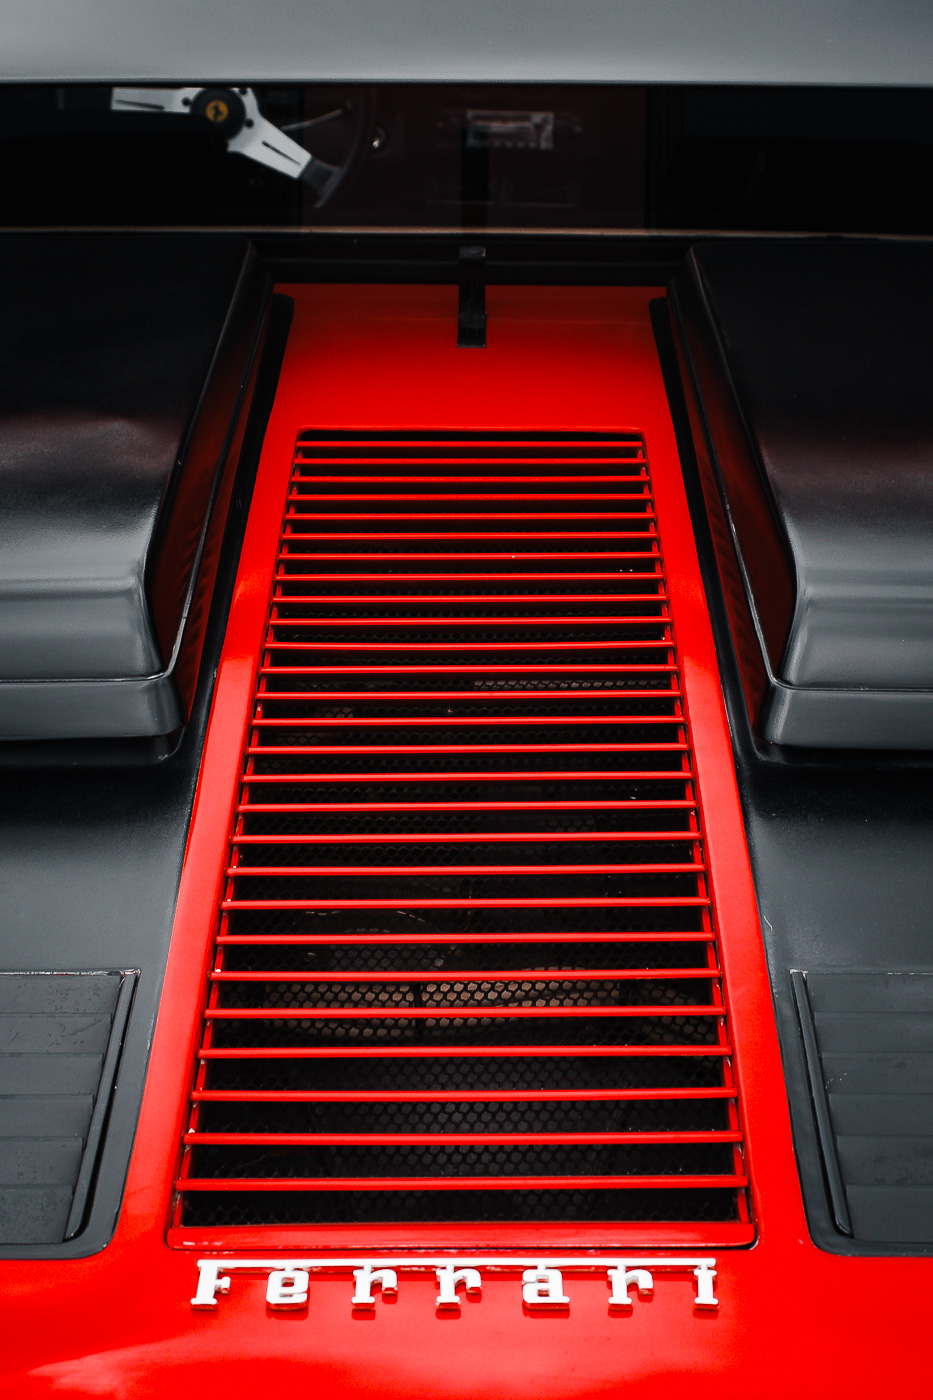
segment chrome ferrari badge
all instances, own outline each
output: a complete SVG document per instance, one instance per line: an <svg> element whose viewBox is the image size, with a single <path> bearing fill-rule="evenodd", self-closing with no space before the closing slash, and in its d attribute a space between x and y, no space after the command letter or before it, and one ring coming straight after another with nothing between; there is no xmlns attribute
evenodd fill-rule
<svg viewBox="0 0 933 1400"><path fill-rule="evenodd" d="M715 1258L551 1257L524 1258L504 1256L479 1258L435 1257L320 1259L248 1259L210 1258L198 1260L198 1285L190 1304L197 1309L217 1309L219 1297L230 1292L235 1274L266 1276L266 1304L273 1309L298 1309L308 1305L314 1277L346 1275L353 1288L349 1300L353 1309L375 1309L378 1297L397 1293L404 1274L433 1274L437 1282L436 1309L459 1311L463 1294L482 1296L484 1275L517 1275L522 1305L532 1310L570 1307L569 1280L575 1275L604 1275L609 1289L608 1308L613 1311L632 1309L635 1298L653 1295L656 1275L690 1281L694 1308L715 1309L720 1305L714 1290Z"/></svg>

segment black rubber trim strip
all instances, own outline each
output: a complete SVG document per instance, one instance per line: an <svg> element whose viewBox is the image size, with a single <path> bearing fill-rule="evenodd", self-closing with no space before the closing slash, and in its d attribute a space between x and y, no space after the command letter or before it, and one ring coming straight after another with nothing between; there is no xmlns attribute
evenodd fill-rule
<svg viewBox="0 0 933 1400"><path fill-rule="evenodd" d="M805 972L792 969L790 976L800 1027L818 1134L835 1225L840 1232L851 1237L853 1233L844 1186L835 1147L835 1141L822 1072L822 1068Z"/></svg>
<svg viewBox="0 0 933 1400"><path fill-rule="evenodd" d="M312 235L254 229L249 235L276 283L352 283L456 285L459 279L459 250L466 238L460 231L430 235L369 232L346 234L321 229ZM487 285L665 286L694 241L682 235L660 235L646 239L643 235L490 233L484 230L481 236L486 252L484 277Z"/></svg>
<svg viewBox="0 0 933 1400"><path fill-rule="evenodd" d="M97 1161L108 1114L128 1018L138 973L134 971L124 971L112 1022L109 1040L94 1108L64 1236L65 1241L73 1238L80 1230L84 1222L87 1204L96 1172Z"/></svg>

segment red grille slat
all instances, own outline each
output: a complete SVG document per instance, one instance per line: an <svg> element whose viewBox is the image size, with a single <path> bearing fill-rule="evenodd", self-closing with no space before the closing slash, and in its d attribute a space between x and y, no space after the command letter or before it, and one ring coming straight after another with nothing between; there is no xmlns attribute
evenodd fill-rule
<svg viewBox="0 0 933 1400"><path fill-rule="evenodd" d="M633 1006L611 1007L598 1005L529 1007L521 1005L502 1007L488 1007L483 1005L439 1004L428 1008L403 1004L394 1008L385 1006L365 1009L308 1005L285 1008L207 1009L204 1014L207 1021L322 1020L384 1020L393 1016L403 1021L409 1020L466 1019L477 1020L510 1019L633 1018L676 1016L717 1017L722 1015L722 1005L686 1004L667 1006L641 1003Z"/></svg>
<svg viewBox="0 0 933 1400"><path fill-rule="evenodd" d="M275 632L284 627L316 626L330 628L387 627L402 624L423 627L450 627L450 618L363 617L359 618L276 618L272 620L271 631ZM584 625L600 626L607 625L649 626L657 628L668 620L665 616L602 615L596 618L582 620ZM509 617L475 618L468 617L457 620L460 626L527 626L529 617ZM539 625L565 625L568 619L558 616L536 616L534 620ZM580 625L581 619L573 619L575 626ZM275 645L288 645L286 641ZM326 641L320 645L332 645ZM647 643L640 641L641 647ZM382 646L382 642L372 646Z"/></svg>
<svg viewBox="0 0 933 1400"><path fill-rule="evenodd" d="M227 874L241 878L274 876L285 878L305 875L332 876L350 875L376 877L386 875L468 875L476 873L475 865L438 865L367 866L362 870L357 866L338 865L278 866L244 866L228 868ZM703 867L698 863L620 864L579 864L569 865L556 863L548 868L563 874L659 874L700 872ZM497 874L524 875L540 873L540 866L488 864L483 869Z"/></svg>
<svg viewBox="0 0 933 1400"><path fill-rule="evenodd" d="M418 650L426 652L505 651L533 652L576 651L661 650L670 653L671 641L638 639L637 644L630 641L556 641L519 643L496 641L479 642L468 640L454 643L444 642L417 641ZM279 641L271 639L267 642L267 651L315 651L382 652L401 649L404 644L395 644L390 641L366 642L357 641L335 642L330 640L305 642ZM642 664L628 666L629 670L642 670Z"/></svg>
<svg viewBox="0 0 933 1400"><path fill-rule="evenodd" d="M564 896L551 898L524 896L512 899L471 897L455 898L412 898L407 901L407 907L423 909L446 909L469 908L486 909L545 908L590 909L707 908L710 900L703 896L670 897L658 896L606 897ZM334 898L321 900L303 899L227 899L222 902L222 910L270 910L381 909L397 908L398 898Z"/></svg>
<svg viewBox="0 0 933 1400"><path fill-rule="evenodd" d="M657 532L652 528L641 531L544 531L540 530L488 531L471 532L469 537L473 541L490 540L494 541L517 540L564 540L573 541L605 538L614 540L623 539L655 540ZM283 545L293 541L323 540L332 542L341 540L356 541L411 540L414 532L397 531L391 532L360 531L330 532L302 532L289 530L283 537ZM452 531L419 531L417 538L424 541L445 540L460 540L460 533Z"/></svg>
<svg viewBox="0 0 933 1400"><path fill-rule="evenodd" d="M267 1146L342 1146L361 1145L386 1146L427 1145L431 1146L524 1145L538 1143L552 1145L614 1144L655 1145L666 1142L687 1143L733 1143L741 1141L741 1135L735 1132L679 1133L639 1133L635 1132L579 1134L538 1133L534 1134L489 1134L481 1133L459 1134L404 1134L400 1133L338 1134L325 1133L315 1134L233 1134L188 1132L186 1142L190 1145Z"/></svg>
<svg viewBox="0 0 933 1400"><path fill-rule="evenodd" d="M179 1181L180 1224L311 1223L353 1215L355 1192L367 1194L387 1221L432 1220L438 1193L458 1191L465 1219L561 1219L561 1201L595 1192L594 1219L748 1221L742 1139L677 654L646 452L639 435L344 434L330 430L300 435L283 518L204 1012L204 1030Z"/></svg>
<svg viewBox="0 0 933 1400"><path fill-rule="evenodd" d="M528 501L537 504L554 501L575 501L589 503L600 501L649 501L645 488L641 492L567 493L462 493L351 493L299 493L293 489L290 493L288 519L303 518L294 509L295 504L350 502L357 504L364 502L431 502ZM502 512L492 512L501 519ZM617 512L607 512L615 517Z"/></svg>
<svg viewBox="0 0 933 1400"><path fill-rule="evenodd" d="M268 933L264 939L264 945L329 946L342 943L349 947L361 945L412 946L446 945L450 940L434 935L357 935L352 937L336 938L329 935ZM644 934L636 933L559 933L512 933L496 933L496 943L520 946L524 943L541 944L553 943L618 944L644 942ZM708 943L714 940L714 935L708 931L677 933L651 932L651 944L698 942ZM220 933L217 937L217 946L255 946L255 939L248 935L233 935ZM483 944L488 942L488 935L462 934L457 935L457 945Z"/></svg>
<svg viewBox="0 0 933 1400"><path fill-rule="evenodd" d="M479 743L474 745L454 744L416 745L251 745L246 752L252 755L263 755L289 753L305 755L318 755L347 753L355 755L390 754L396 755L409 754L415 755L516 752L539 753L569 752L573 753L588 752L610 753L625 752L688 752L688 745L681 743L612 743L497 744Z"/></svg>
<svg viewBox="0 0 933 1400"><path fill-rule="evenodd" d="M402 690L396 691L371 690L363 691L338 691L328 691L330 700L382 700L389 701L416 700L423 697L419 692ZM666 689L638 689L637 696L640 700L657 699L676 701L680 698L679 690L673 687ZM601 691L592 689L587 689L580 692L567 692L561 696L561 703L577 700L588 701L600 698ZM433 700L472 700L476 698L474 692L462 691L434 691ZM512 690L502 697L506 701L541 700L541 693L533 690ZM278 701L289 700L306 701L306 692L278 690L268 695ZM262 674L278 674L275 668L265 668ZM667 722L671 722L671 717L665 717Z"/></svg>
<svg viewBox="0 0 933 1400"><path fill-rule="evenodd" d="M400 522L408 521L431 522L453 520L460 522L480 520L509 521L536 521L554 518L554 512L526 511L485 511L438 512L388 511L333 512L321 511L312 513L298 512L290 505L286 520L291 523L297 520L340 521L386 520ZM573 511L574 519L578 521L595 519L607 524L615 520L654 519L650 509L643 512L604 511L600 512ZM617 536L617 531L601 532ZM537 537L537 532L530 531L531 537ZM575 539L578 532L570 532Z"/></svg>
<svg viewBox="0 0 933 1400"><path fill-rule="evenodd" d="M443 561L466 563L489 560L514 562L517 557L523 562L534 560L564 561L586 559L604 562L611 560L636 560L642 563L654 559L661 560L656 536L636 535L649 541L650 547L636 551L583 551L578 549L568 552L524 551L518 556L513 553L475 552L462 550L457 552L432 551L430 555L407 552L358 553L353 551L335 552L322 551L311 554L290 551L285 547L294 541L294 535L283 535L280 564L288 564L294 560L355 562L377 560L389 562L401 561L416 562L429 558L436 563ZM520 533L515 538L525 538ZM621 538L613 533L612 538Z"/></svg>
<svg viewBox="0 0 933 1400"><path fill-rule="evenodd" d="M385 784L415 780L404 772L381 772L326 773L306 772L278 774L250 774L244 777L244 785L299 782L307 784L340 783ZM613 779L682 781L690 775L676 769L606 769L595 773L588 769L548 769L534 770L538 779L575 779L593 780L609 778ZM467 770L417 774L417 783L464 781L507 782L528 777L525 770Z"/></svg>
<svg viewBox="0 0 933 1400"><path fill-rule="evenodd" d="M436 974L420 972L401 975L396 973L306 973L291 971L248 971L228 972L216 970L209 974L209 979L216 982L259 983L282 981L293 983L335 983L388 984L407 983L432 985L438 981ZM547 982L614 981L673 980L710 979L710 972L702 969L676 969L665 968L644 970L615 969L581 972L547 972ZM469 973L470 983L496 983L501 981L501 974L484 970ZM510 972L509 986L516 981L541 980L540 972L533 969Z"/></svg>
<svg viewBox="0 0 933 1400"><path fill-rule="evenodd" d="M535 1176L512 1175L504 1179L500 1177L358 1177L283 1178L275 1177L201 1179L183 1176L175 1184L180 1192L235 1190L250 1192L287 1191L291 1192L393 1190L438 1191L475 1189L505 1191L530 1190L551 1187L567 1190L585 1188L660 1189L735 1188L748 1186L747 1178L739 1175L705 1176L594 1176L584 1175L562 1176Z"/></svg>
<svg viewBox="0 0 933 1400"><path fill-rule="evenodd" d="M366 594L362 595L340 594L282 594L275 599L275 607L286 603L293 606L337 604L341 606L403 605L412 601L412 595L398 594ZM527 595L528 599L541 603L624 603L641 602L662 606L666 601L664 595L654 594L641 595L612 593L568 594L547 593ZM512 604L516 602L515 595L491 594L467 594L459 596L458 602L469 605ZM603 621L627 622L669 620L666 611L662 613L632 617L602 618ZM417 594L417 601L420 605L451 604L450 594ZM528 621L524 618L508 619L511 623ZM544 621L566 620L541 618ZM317 619L297 619L307 621ZM389 619L376 619L385 622Z"/></svg>
<svg viewBox="0 0 933 1400"><path fill-rule="evenodd" d="M541 833L533 831L504 832L498 831L483 837L485 843L539 841L555 842L623 841L653 842L696 842L696 833L671 831L628 832L599 831L583 833L563 831ZM422 842L442 844L474 842L478 839L473 833L448 833L439 838L428 831L415 833L393 833L392 844ZM241 835L234 838L232 844L237 847L267 844L306 844L306 837L289 834L285 835ZM383 842L387 839L382 834L356 834L342 835L320 834L315 837L316 844L374 844Z"/></svg>
<svg viewBox="0 0 933 1400"><path fill-rule="evenodd" d="M581 1100L600 1102L645 1101L682 1099L731 1099L737 1097L734 1089L653 1090L615 1089L596 1090L576 1089L571 1091L541 1090L454 1093L405 1091L269 1091L193 1091L192 1102L395 1102L406 1103L429 1102L575 1102Z"/></svg>
<svg viewBox="0 0 933 1400"><path fill-rule="evenodd" d="M335 812L395 812L416 811L420 812L499 811L549 811L562 812L583 810L652 811L669 809L695 812L695 804L688 799L669 799L652 801L634 800L630 802L595 800L591 802L556 801L550 802L539 801L519 802L500 801L464 802L354 803L242 803L237 812L264 813L285 813L330 811Z"/></svg>
<svg viewBox="0 0 933 1400"><path fill-rule="evenodd" d="M281 560L275 576L275 584L306 582L322 583L331 582L340 583L347 587L352 583L363 582L370 583L387 581L384 574L358 573L351 575L341 573L333 574L324 572L309 574L282 572ZM470 574L469 583L474 585L477 581L525 583L567 581L564 573L492 573L477 571ZM585 583L593 581L627 583L635 581L662 583L661 575L657 572L645 573L627 572L623 575L608 573L591 572L585 573L578 572L573 576ZM388 581L392 585L406 582L431 583L451 580L451 574L426 572L422 574L405 574L395 572ZM666 598L666 591L660 592L641 596ZM505 601L514 601L514 594L505 596ZM419 596L433 599L433 594ZM466 594L467 598L472 602L472 595Z"/></svg>
<svg viewBox="0 0 933 1400"><path fill-rule="evenodd" d="M517 1048L505 1045L442 1047L421 1048L387 1046L373 1047L256 1048L240 1047L228 1050L203 1047L198 1054L201 1060L241 1059L362 1058L386 1057L391 1059L449 1057L468 1058L549 1057L553 1056L642 1058L649 1057L712 1057L732 1055L731 1047L724 1045L711 1045L698 1049L694 1046L653 1046L649 1047L575 1046L571 1049L525 1045Z"/></svg>
<svg viewBox="0 0 933 1400"><path fill-rule="evenodd" d="M431 728L457 726L463 723L461 719L445 717L418 718L342 719L328 719L300 717L286 719L260 718L254 720L253 731L278 727L311 728L338 728L346 732L361 727L410 727L425 726ZM644 716L606 717L590 715L572 716L546 716L547 724L559 726L591 723L610 726L659 725L682 729L682 723L676 716ZM510 717L503 718L470 717L470 727L481 729L485 726L506 727L541 724L540 717ZM369 692L361 698L369 698Z"/></svg>

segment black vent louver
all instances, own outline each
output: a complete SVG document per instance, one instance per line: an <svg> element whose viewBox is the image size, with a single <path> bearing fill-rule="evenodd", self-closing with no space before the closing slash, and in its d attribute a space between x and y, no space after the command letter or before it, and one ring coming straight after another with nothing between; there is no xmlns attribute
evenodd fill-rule
<svg viewBox="0 0 933 1400"><path fill-rule="evenodd" d="M80 1235L94 1191L98 1159L102 1146L137 973L115 970L96 972L0 972L0 1244L17 1246L56 1245Z"/></svg>
<svg viewBox="0 0 933 1400"><path fill-rule="evenodd" d="M647 461L639 436L348 434L329 431L300 437L281 540L179 1186L186 1226L347 1222L530 1221L747 1221L739 1121L690 752Z"/></svg>

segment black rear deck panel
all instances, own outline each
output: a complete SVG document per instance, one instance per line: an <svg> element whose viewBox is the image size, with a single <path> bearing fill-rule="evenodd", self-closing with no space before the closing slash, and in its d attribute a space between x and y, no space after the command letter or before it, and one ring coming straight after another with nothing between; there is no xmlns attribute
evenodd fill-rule
<svg viewBox="0 0 933 1400"><path fill-rule="evenodd" d="M89 1192L83 1227L68 1243L0 1244L0 1257L81 1257L103 1248L115 1226L138 1115L172 927L178 885L214 680L261 441L273 398L290 317L290 301L276 297L273 304L264 355L237 474L191 718L182 735L160 746L150 742L10 743L0 747L0 970L18 973L133 969L138 973L107 1130ZM94 1093L95 1064L74 1053L57 1064L68 1105L63 1121L75 1122L76 1095ZM47 1082L49 1056L44 1052L19 1057L16 1081L5 1092L25 1096L42 1091ZM37 1229L51 1230L50 1217L67 1219L71 1208L71 1186L67 1210L57 1196L37 1205ZM24 1132L30 1129L26 1104L16 1106Z"/></svg>
<svg viewBox="0 0 933 1400"><path fill-rule="evenodd" d="M811 1233L823 1249L866 1254L933 1253L930 1245L853 1240L837 1232L832 1222L790 975L791 970L858 969L874 973L933 971L933 856L933 765L927 757L901 753L796 753L792 763L784 752L761 748L750 730L679 388L673 346L662 311L657 324L716 638L770 972L798 1159ZM39 1257L89 1254L105 1245L116 1221L140 1100L170 934L176 893L225 612L223 596L216 611L193 718L177 748L155 764L136 751L78 749L16 746L0 757L0 968L17 971L139 967L140 975L127 1031L110 1130L85 1231L67 1246L9 1246L3 1254ZM247 473L226 565L226 595L229 599L249 484ZM591 281L598 254L561 269L561 280ZM296 246L287 274L297 280L321 275ZM933 1085L933 1074L916 1076L910 1094L923 1097ZM669 249L657 249L657 277L670 270ZM446 280L420 263L420 278ZM358 258L369 256L365 240L359 240ZM340 262L341 281L354 270ZM362 280L376 280L369 264ZM385 281L399 276L386 265Z"/></svg>
<svg viewBox="0 0 933 1400"><path fill-rule="evenodd" d="M654 323L672 408L716 644L776 1014L796 1152L810 1229L816 1244L834 1252L862 1254L933 1254L933 1243L852 1239L834 1227L791 979L791 971L933 972L933 762L925 752L787 750L758 742L751 729L693 447L667 309L661 301L655 305Z"/></svg>

